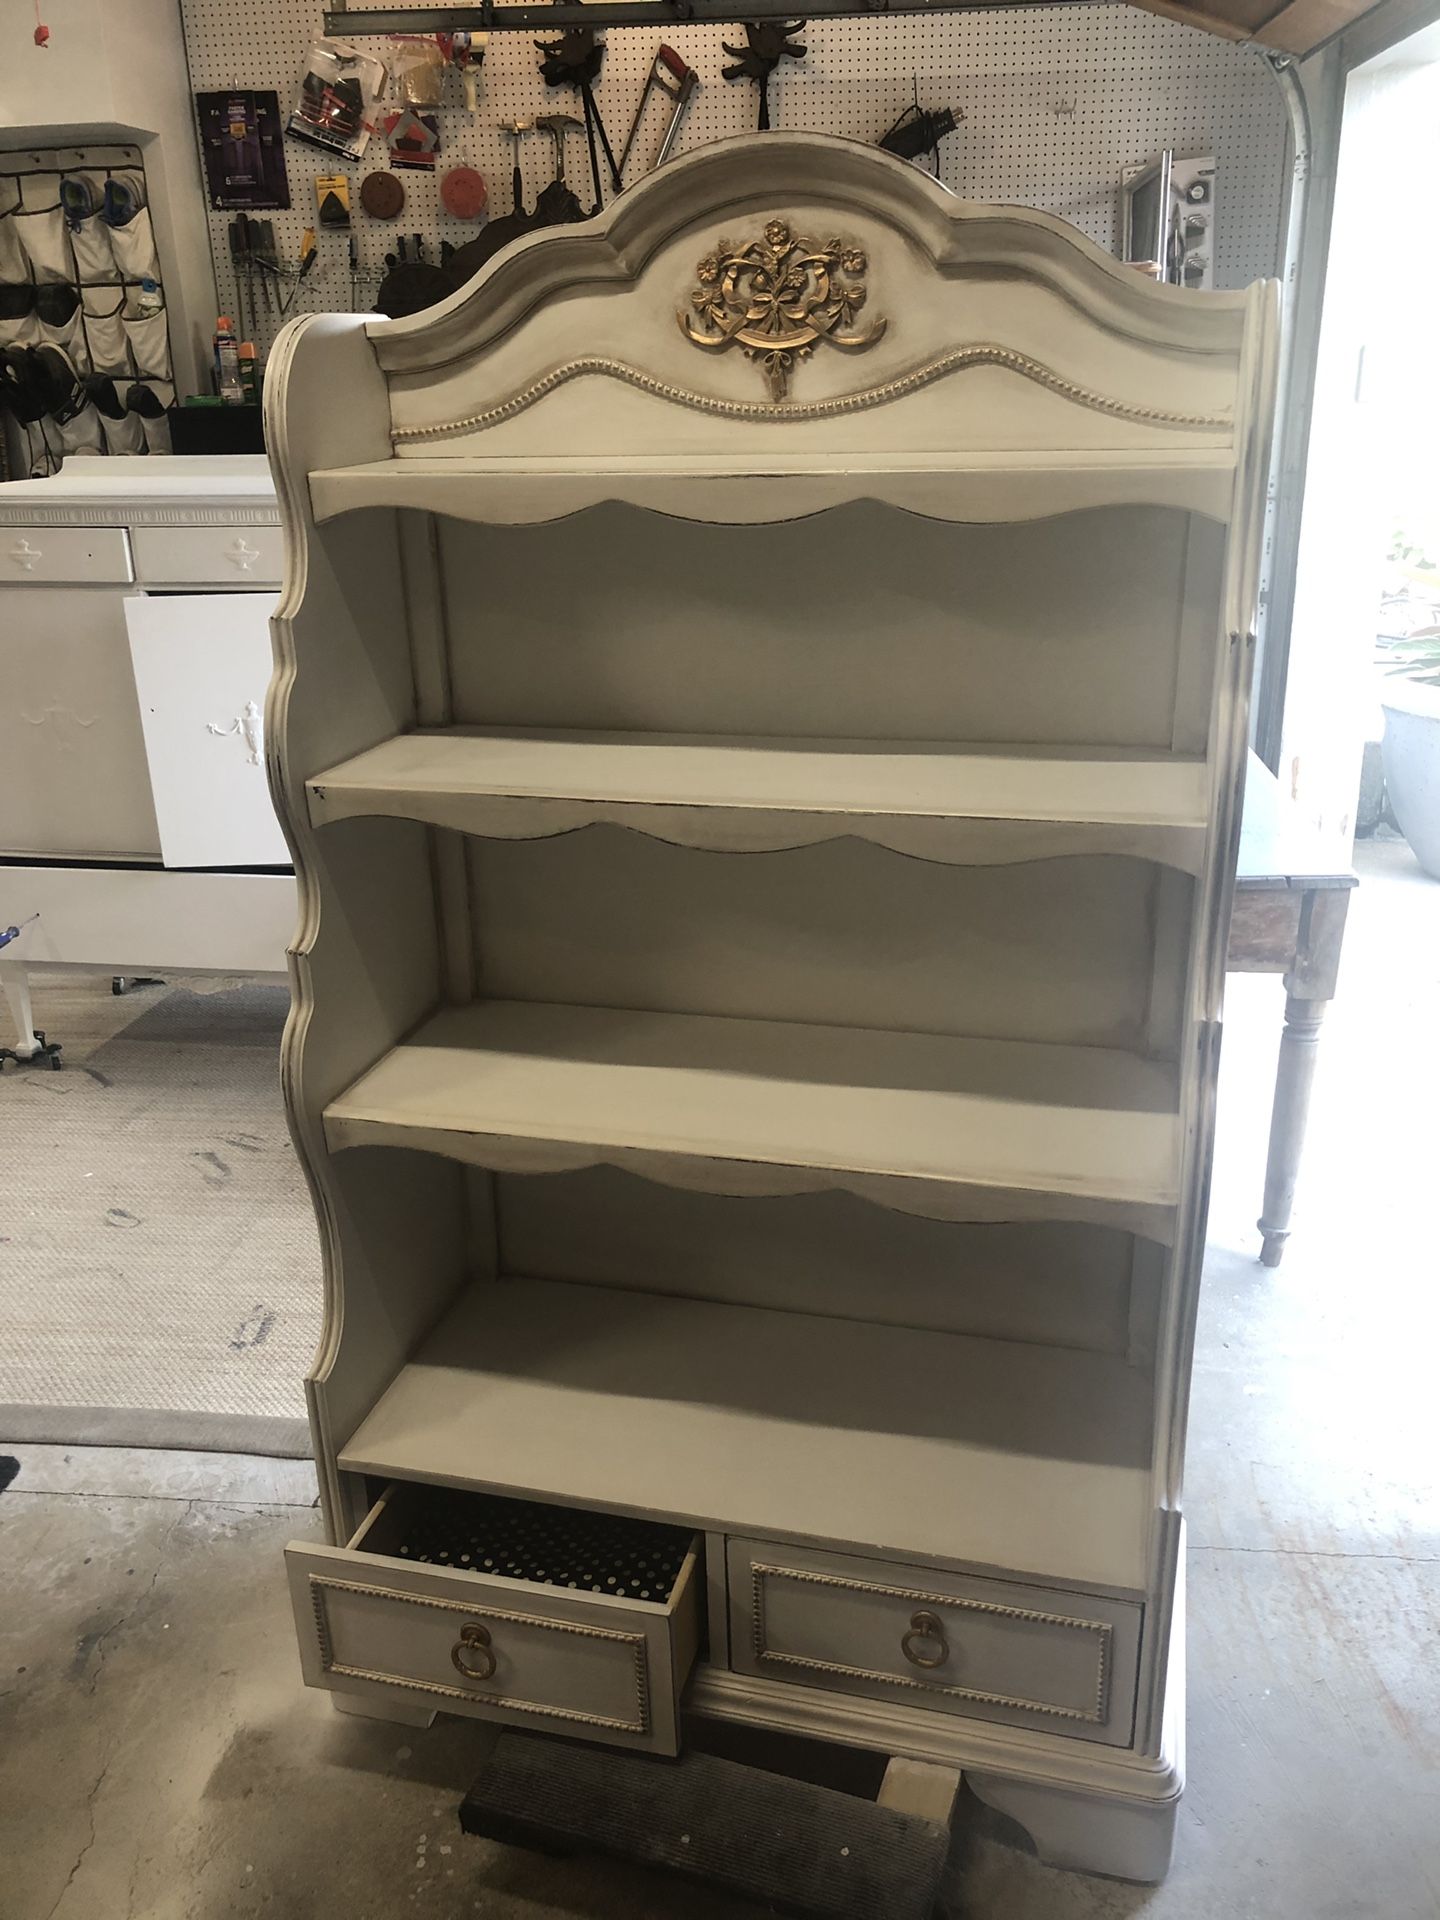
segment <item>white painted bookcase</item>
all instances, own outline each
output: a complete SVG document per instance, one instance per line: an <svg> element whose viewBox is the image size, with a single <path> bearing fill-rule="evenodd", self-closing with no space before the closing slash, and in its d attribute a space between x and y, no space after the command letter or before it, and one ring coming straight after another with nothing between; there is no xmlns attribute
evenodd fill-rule
<svg viewBox="0 0 1440 1920"><path fill-rule="evenodd" d="M269 438L289 548L265 738L302 891L284 1082L325 1245L327 1326L308 1390L331 1545L289 1553L306 1676L353 1709L410 1719L443 1709L673 1753L683 1710L946 1764L1028 1828L1046 1859L1144 1879L1164 1873L1182 1774L1181 1477L1275 359L1276 289L1199 296L1147 283L1047 214L963 204L914 167L827 136L769 136L708 146L652 174L596 221L515 244L448 305L403 323L307 316L282 335L268 382ZM595 1564L596 1514L653 1523L655 1590L621 1598ZM538 1510L547 1552L520 1558Z"/></svg>

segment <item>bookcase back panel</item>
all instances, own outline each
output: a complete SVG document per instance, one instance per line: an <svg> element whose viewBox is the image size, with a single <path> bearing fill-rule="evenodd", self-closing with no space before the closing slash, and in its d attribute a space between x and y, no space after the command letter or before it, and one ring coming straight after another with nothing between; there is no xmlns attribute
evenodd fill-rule
<svg viewBox="0 0 1440 1920"><path fill-rule="evenodd" d="M1174 1009L1153 1032L1152 983L1159 917L1187 914L1191 888L1182 875L1163 885L1150 864L1112 855L968 869L903 858L851 838L777 854L700 853L613 828L596 827L544 841L469 843L479 988L488 997L581 1003L1168 1051Z"/></svg>
<svg viewBox="0 0 1440 1920"><path fill-rule="evenodd" d="M553 1176L497 1176L494 1181L500 1270L530 1277L573 1281L1097 1351L1125 1353L1131 1332L1132 1236L1113 1229L1060 1223L945 1224L889 1211L839 1193L761 1199L727 1197L667 1188L604 1167Z"/></svg>
<svg viewBox="0 0 1440 1920"><path fill-rule="evenodd" d="M798 521L747 527L698 524L607 504L552 525L506 528L440 522L454 719L458 723L596 729L1170 748L1177 735L1177 690L1184 688L1182 730L1202 743L1213 668L1222 539L1191 539L1190 515L1156 506L1092 510L1019 525L951 525L864 501ZM1180 670L1185 647L1204 646L1199 672Z"/></svg>

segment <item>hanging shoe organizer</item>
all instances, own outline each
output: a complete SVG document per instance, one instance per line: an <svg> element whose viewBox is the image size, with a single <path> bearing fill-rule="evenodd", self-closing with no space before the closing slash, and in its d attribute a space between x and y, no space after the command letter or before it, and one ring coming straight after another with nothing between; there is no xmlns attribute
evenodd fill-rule
<svg viewBox="0 0 1440 1920"><path fill-rule="evenodd" d="M65 353L86 393L77 410L63 405L32 422L5 420L15 474L55 472L67 453L132 454L169 451L167 411L175 395L163 277L152 225L141 149L127 145L29 150L0 156L0 354L50 345ZM141 294L146 279L158 290L160 306Z"/></svg>

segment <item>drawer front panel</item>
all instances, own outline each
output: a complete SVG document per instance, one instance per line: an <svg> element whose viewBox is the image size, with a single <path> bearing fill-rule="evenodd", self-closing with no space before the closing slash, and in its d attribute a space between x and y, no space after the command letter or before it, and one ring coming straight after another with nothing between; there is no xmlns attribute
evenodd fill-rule
<svg viewBox="0 0 1440 1920"><path fill-rule="evenodd" d="M348 1678L406 1685L450 1702L477 1703L615 1733L646 1735L650 1730L647 1645L644 1634L535 1617L485 1604L462 1605L461 1600L392 1592L384 1588L312 1574L309 1589L324 1662L339 1681Z"/></svg>
<svg viewBox="0 0 1440 1920"><path fill-rule="evenodd" d="M660 1753L678 1751L677 1686L685 1676L674 1656L675 1644L690 1648L694 1635L676 1624L699 1604L693 1564L670 1609L582 1601L535 1584L416 1566L353 1550L294 1546L286 1554L306 1682L344 1692L381 1692L448 1711Z"/></svg>
<svg viewBox="0 0 1440 1920"><path fill-rule="evenodd" d="M0 582L23 584L51 584L128 583L133 577L127 533L123 528L17 527L0 527Z"/></svg>
<svg viewBox="0 0 1440 1920"><path fill-rule="evenodd" d="M279 587L283 571L283 542L281 528L268 526L183 528L142 527L132 530L137 575L145 585L205 585L247 588Z"/></svg>
<svg viewBox="0 0 1440 1920"><path fill-rule="evenodd" d="M1141 1608L1126 1602L751 1541L731 1540L729 1547L733 1666L744 1671L818 1687L1118 1744L1131 1739Z"/></svg>

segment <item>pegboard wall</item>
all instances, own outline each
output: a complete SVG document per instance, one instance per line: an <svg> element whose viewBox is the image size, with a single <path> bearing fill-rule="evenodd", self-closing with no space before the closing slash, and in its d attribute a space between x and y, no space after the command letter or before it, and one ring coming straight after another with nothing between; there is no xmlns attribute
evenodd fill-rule
<svg viewBox="0 0 1440 1920"><path fill-rule="evenodd" d="M1072 222L1109 250L1117 246L1121 170L1153 158L1165 147L1217 156L1216 286L1233 289L1278 270L1285 182L1287 120L1276 83L1256 51L1123 5L1070 6L809 23L802 36L808 58L783 61L770 82L772 125L878 140L910 102L916 80L922 105L964 113L963 124L941 146L941 179L967 199L1038 206ZM359 181L388 162L383 141L374 136L360 162L349 165L301 142L285 139L292 206L271 214L281 260L297 260L304 229L316 225L315 175L348 171L361 274L352 299L346 232L319 230L316 266L298 289L292 312L369 308L397 236L420 233L433 260L443 238L458 246L479 230L443 212L438 179L452 164L474 165L488 181L491 214L510 210L511 144L497 124L504 117L582 111L578 94L545 88L530 35L507 31L490 36L475 116L466 111L459 74L446 71L437 172L401 171L406 207L396 222L372 221L358 205ZM596 97L617 158L662 37L697 71L701 80L682 121L673 152L756 128L759 95L753 83L723 81L721 40L744 41L740 30L677 26L611 29ZM193 89L274 88L288 119L321 8L301 0L181 0ZM228 249L229 213L210 214L211 245L222 308L235 314L239 298ZM527 206L553 176L553 146L547 133L525 135L521 155ZM626 170L627 183L639 177L659 147L661 111L654 97ZM567 141L567 179L586 206L592 200L586 142L578 132ZM282 322L262 307L253 332L263 351ZM357 43L386 59L384 40Z"/></svg>

